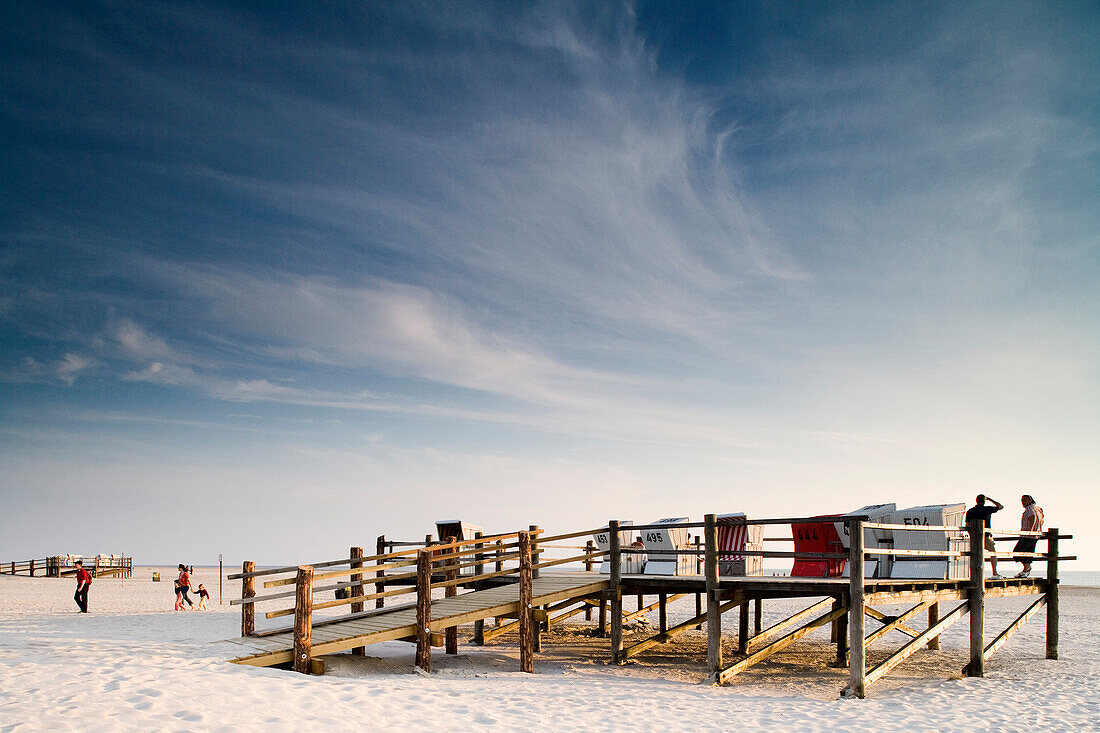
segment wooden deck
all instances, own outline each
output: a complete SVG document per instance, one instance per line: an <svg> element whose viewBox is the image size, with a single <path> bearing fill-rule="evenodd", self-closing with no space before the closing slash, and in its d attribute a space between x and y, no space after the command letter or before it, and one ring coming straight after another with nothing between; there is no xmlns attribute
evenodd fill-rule
<svg viewBox="0 0 1100 733"><path fill-rule="evenodd" d="M416 635L416 608L412 606L363 612L345 620L327 621L318 620L311 629L313 656L333 653L381 642L407 638ZM515 583L434 600L431 604L431 632L488 618L518 614L519 607L519 585ZM607 576L575 574L545 575L533 580L532 603L533 607L591 596L607 589L610 583ZM245 653L231 662L254 666L270 666L291 662L293 653L293 629L227 640L242 646Z"/></svg>

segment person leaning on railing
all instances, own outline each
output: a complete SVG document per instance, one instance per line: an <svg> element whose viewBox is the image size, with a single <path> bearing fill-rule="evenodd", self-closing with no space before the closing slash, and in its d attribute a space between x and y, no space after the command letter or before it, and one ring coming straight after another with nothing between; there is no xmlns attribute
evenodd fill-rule
<svg viewBox="0 0 1100 733"><path fill-rule="evenodd" d="M1031 495L1021 495L1021 503L1024 508L1021 520L1021 531L1032 532L1041 532L1044 521L1044 514ZM1028 553L1035 553L1038 537L1021 537L1014 547L1013 552ZM1017 560L1022 564L1022 570L1014 577L1021 578L1029 577L1033 558L1027 557L1021 557Z"/></svg>
<svg viewBox="0 0 1100 733"><path fill-rule="evenodd" d="M976 498L976 505L966 512L965 521L968 526L975 521L980 520L983 526L983 530L988 530L990 525L990 516L1004 508L1003 504L980 493ZM985 550L991 553L995 553L995 543L988 531L983 532ZM1002 577L997 572L997 557L993 554L989 557L993 579ZM987 500L994 506L986 506Z"/></svg>

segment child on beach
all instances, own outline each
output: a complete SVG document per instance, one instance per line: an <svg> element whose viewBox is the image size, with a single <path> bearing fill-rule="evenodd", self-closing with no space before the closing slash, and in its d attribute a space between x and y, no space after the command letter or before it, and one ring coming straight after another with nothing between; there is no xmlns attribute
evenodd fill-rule
<svg viewBox="0 0 1100 733"><path fill-rule="evenodd" d="M180 572L176 584L176 598L175 611L184 610L183 605L184 600L188 605L188 610L193 609L194 605L192 601L187 595L190 588L190 576L186 566L179 564L178 568Z"/></svg>
<svg viewBox="0 0 1100 733"><path fill-rule="evenodd" d="M200 599L198 606L198 610L208 610L206 604L209 594L204 585L200 583L198 587L198 592Z"/></svg>

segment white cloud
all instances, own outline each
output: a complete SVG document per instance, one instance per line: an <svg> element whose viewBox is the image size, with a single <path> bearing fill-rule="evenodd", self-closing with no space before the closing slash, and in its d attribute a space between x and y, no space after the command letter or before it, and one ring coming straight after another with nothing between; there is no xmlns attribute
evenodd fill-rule
<svg viewBox="0 0 1100 733"><path fill-rule="evenodd" d="M66 385L73 386L78 375L91 367L94 363L90 358L71 353L66 353L63 359L55 364L53 368L55 376Z"/></svg>

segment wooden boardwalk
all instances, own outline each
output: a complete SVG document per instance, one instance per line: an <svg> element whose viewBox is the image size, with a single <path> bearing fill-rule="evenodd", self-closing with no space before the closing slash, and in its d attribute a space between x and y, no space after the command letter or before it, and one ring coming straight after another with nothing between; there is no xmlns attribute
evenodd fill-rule
<svg viewBox="0 0 1100 733"><path fill-rule="evenodd" d="M387 641L412 637L416 634L416 606L397 607L364 612L346 620L326 621L318 619L312 629L312 654L316 656ZM433 633L455 626L489 618L519 614L519 584L509 584L446 598L434 599L431 604L431 629ZM609 588L609 578L576 574L542 575L532 581L532 607L589 597ZM230 661L235 663L254 666L272 666L292 661L294 641L293 629L278 632L227 640L242 646L247 653Z"/></svg>

